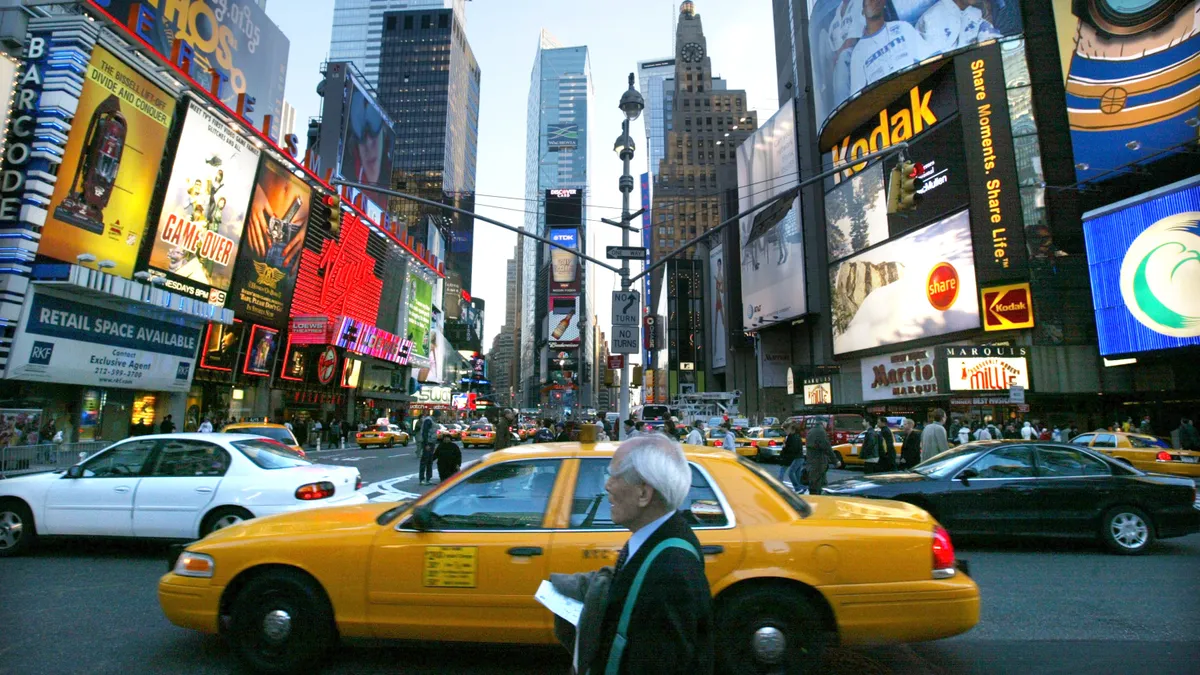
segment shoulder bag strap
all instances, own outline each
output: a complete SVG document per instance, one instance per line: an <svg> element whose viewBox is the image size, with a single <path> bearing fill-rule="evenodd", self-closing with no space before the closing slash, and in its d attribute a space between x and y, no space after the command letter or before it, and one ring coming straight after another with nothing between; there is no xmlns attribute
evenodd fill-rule
<svg viewBox="0 0 1200 675"><path fill-rule="evenodd" d="M604 675L617 675L627 642L626 634L642 583L652 563L659 554L669 548L679 548L687 551L699 560L703 560L698 551L687 541L681 538L669 538L662 541L654 547L641 565L626 598L611 648Z"/></svg>

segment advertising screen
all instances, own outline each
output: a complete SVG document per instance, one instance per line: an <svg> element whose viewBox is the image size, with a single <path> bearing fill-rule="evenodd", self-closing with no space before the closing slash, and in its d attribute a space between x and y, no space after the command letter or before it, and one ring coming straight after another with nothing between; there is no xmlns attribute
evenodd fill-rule
<svg viewBox="0 0 1200 675"><path fill-rule="evenodd" d="M552 349L576 346L580 341L579 312L579 296L555 298L547 318L547 328L549 332L549 344Z"/></svg>
<svg viewBox="0 0 1200 675"><path fill-rule="evenodd" d="M310 223L299 265L291 307L291 317L316 316L334 317L348 316L371 325L376 325L383 285L382 270L388 262L386 254L389 250L382 236L373 234L365 223L352 214L343 214L339 233L334 233Z"/></svg>
<svg viewBox="0 0 1200 675"><path fill-rule="evenodd" d="M374 185L390 186L392 163L391 156L395 141L395 134L390 119L353 76L348 79L347 109L343 116L344 125L342 153L340 160L340 174L347 180ZM368 191L367 196L381 205L387 205L387 195Z"/></svg>
<svg viewBox="0 0 1200 675"><path fill-rule="evenodd" d="M580 259L575 255L565 250L555 247L548 247L551 265L550 285L549 290L551 294L575 295L580 292L581 270ZM573 250L579 250L579 229L555 227L549 229L549 240Z"/></svg>
<svg viewBox="0 0 1200 675"><path fill-rule="evenodd" d="M579 132L577 124L547 124L547 147L551 150L574 149L578 146L578 138Z"/></svg>
<svg viewBox="0 0 1200 675"><path fill-rule="evenodd" d="M263 377L269 376L274 362L279 343L279 331L265 326L254 325L251 329L247 343L246 353L242 371L247 375Z"/></svg>
<svg viewBox="0 0 1200 675"><path fill-rule="evenodd" d="M743 323L746 329L756 329L803 314L806 310L806 286L804 280L803 244L799 219L800 202L797 197L785 215L764 234L750 241L755 218L752 214L740 221L742 302L745 309ZM739 212L744 211L796 186L799 182L793 101L789 100L749 138L737 148L737 177L739 188Z"/></svg>
<svg viewBox="0 0 1200 675"><path fill-rule="evenodd" d="M802 390L804 401L804 405L812 406L821 405L827 405L833 403L832 390L832 382L828 379L810 382L805 382L802 386Z"/></svg>
<svg viewBox="0 0 1200 675"><path fill-rule="evenodd" d="M193 102L189 107L176 153L148 262L151 268L167 276L167 289L220 306L225 302L243 229L260 153L249 141L231 131L227 123Z"/></svg>
<svg viewBox="0 0 1200 675"><path fill-rule="evenodd" d="M232 372L239 347L242 328L242 322L235 320L233 326L219 323L209 323L206 330L204 343L200 355L200 367L219 371Z"/></svg>
<svg viewBox="0 0 1200 675"><path fill-rule="evenodd" d="M809 39L817 120L823 125L849 100L871 87L932 57L961 50L981 41L1019 34L1022 29L1019 3L1015 0L978 0L960 3L955 0L809 0Z"/></svg>
<svg viewBox="0 0 1200 675"><path fill-rule="evenodd" d="M725 308L726 278L723 245L719 245L710 250L709 287L708 291L710 302L711 329L710 338L711 368L725 368L727 358L728 318Z"/></svg>
<svg viewBox="0 0 1200 675"><path fill-rule="evenodd" d="M1030 390L1028 359L1029 347L979 346L975 347L943 347L946 358L947 379L951 391L1006 392L1014 385Z"/></svg>
<svg viewBox="0 0 1200 675"><path fill-rule="evenodd" d="M429 357L431 346L432 298L433 288L432 284L416 274L409 274L407 289L407 338L413 342L412 353L422 357Z"/></svg>
<svg viewBox="0 0 1200 675"><path fill-rule="evenodd" d="M174 99L99 45L93 51L64 151L38 248L39 255L71 263L84 252L117 264L109 272L129 279L133 273L145 229L153 185L157 179L165 145L175 109Z"/></svg>
<svg viewBox="0 0 1200 675"><path fill-rule="evenodd" d="M582 223L583 195L581 190L572 188L564 189L550 189L545 191L545 218L547 226L573 226L578 228Z"/></svg>
<svg viewBox="0 0 1200 675"><path fill-rule="evenodd" d="M1200 177L1195 177L1150 193L1085 214L1083 223L1099 343L1100 353L1105 356L1200 345Z"/></svg>
<svg viewBox="0 0 1200 675"><path fill-rule="evenodd" d="M1073 2L1069 0L1053 0L1053 4L1077 177L1081 181L1104 180L1127 175L1128 171L1113 171L1131 163L1145 161L1167 149L1196 138L1196 129L1188 124L1200 114L1200 82L1196 78L1196 63L1200 53L1200 35L1196 18L1200 11L1200 0L1181 2Z"/></svg>
<svg viewBox="0 0 1200 675"><path fill-rule="evenodd" d="M851 257L830 267L835 354L843 354L978 328L980 324L977 288L968 211L962 211L924 228L909 233Z"/></svg>
<svg viewBox="0 0 1200 675"><path fill-rule="evenodd" d="M963 135L962 120L956 117L940 124L910 143L909 156L912 161L921 165L925 171L921 176L925 184L918 192L920 199L913 211L888 215L888 233L892 237L917 228L966 207L969 201L967 172L962 140ZM898 155L883 159L881 165L883 176L889 177L892 169L899 161ZM884 195L886 208L886 185Z"/></svg>
<svg viewBox="0 0 1200 675"><path fill-rule="evenodd" d="M147 2L136 0L91 0L171 62L175 46L180 45L182 55L191 54L190 67L185 69L193 79L210 91L214 70L220 81L220 99L236 111L238 95L245 93L255 99L254 112L250 114L256 127L261 128L262 115L272 114L272 132L278 139L290 42L254 0L181 0ZM136 9L138 13L131 18L131 10Z"/></svg>
<svg viewBox="0 0 1200 675"><path fill-rule="evenodd" d="M843 181L827 194L825 200L829 260L838 260L885 241L889 235L885 173L880 163L856 173L852 178Z"/></svg>
<svg viewBox="0 0 1200 675"><path fill-rule="evenodd" d="M312 192L309 185L275 161L267 159L262 162L254 190L227 304L238 316L281 329L288 319L285 309L290 300L306 235Z"/></svg>

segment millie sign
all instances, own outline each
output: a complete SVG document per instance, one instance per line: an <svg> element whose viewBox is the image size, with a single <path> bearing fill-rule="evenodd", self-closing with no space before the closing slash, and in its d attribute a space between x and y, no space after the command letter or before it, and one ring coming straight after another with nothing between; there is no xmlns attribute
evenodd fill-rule
<svg viewBox="0 0 1200 675"><path fill-rule="evenodd" d="M949 387L951 391L1007 391L1014 385L1029 389L1028 347L990 346L952 346L943 348L945 356Z"/></svg>

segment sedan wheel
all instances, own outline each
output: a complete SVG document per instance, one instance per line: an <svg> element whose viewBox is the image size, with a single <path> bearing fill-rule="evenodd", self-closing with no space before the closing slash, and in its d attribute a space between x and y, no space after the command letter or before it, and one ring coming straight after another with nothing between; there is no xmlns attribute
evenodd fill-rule
<svg viewBox="0 0 1200 675"><path fill-rule="evenodd" d="M231 615L231 629L228 634L236 655L247 665L256 671L272 673L291 673L310 670L327 654L337 637L332 610L323 592L309 577L291 570L272 570L249 581L234 600Z"/></svg>
<svg viewBox="0 0 1200 675"><path fill-rule="evenodd" d="M253 515L243 509L234 507L226 507L215 510L206 517L202 525L200 535L203 537L214 532L240 523L245 520L253 518Z"/></svg>
<svg viewBox="0 0 1200 675"><path fill-rule="evenodd" d="M1122 506L1109 510L1104 519L1102 536L1110 548L1119 554L1139 554L1144 552L1154 540L1152 522L1139 508Z"/></svg>
<svg viewBox="0 0 1200 675"><path fill-rule="evenodd" d="M18 555L25 551L32 543L34 536L32 517L28 510L23 504L9 502L0 506L0 557L5 557Z"/></svg>
<svg viewBox="0 0 1200 675"><path fill-rule="evenodd" d="M826 639L817 608L802 594L774 586L760 586L736 594L720 603L716 618L719 633L717 651L720 672L774 674L814 672L820 659Z"/></svg>

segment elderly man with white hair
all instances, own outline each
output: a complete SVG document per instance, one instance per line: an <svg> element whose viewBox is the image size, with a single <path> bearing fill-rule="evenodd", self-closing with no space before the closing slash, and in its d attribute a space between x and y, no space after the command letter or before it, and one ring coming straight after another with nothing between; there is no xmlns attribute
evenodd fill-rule
<svg viewBox="0 0 1200 675"><path fill-rule="evenodd" d="M578 625L578 640L560 620L557 630L565 645L574 645L576 673L677 673L681 675L699 675L713 672L713 625L711 595L698 540L679 511L691 490L691 469L678 442L661 434L649 434L624 441L612 457L605 486L613 522L633 532L618 556L616 566L581 575L551 575L551 580L560 591L584 600L584 611Z"/></svg>

